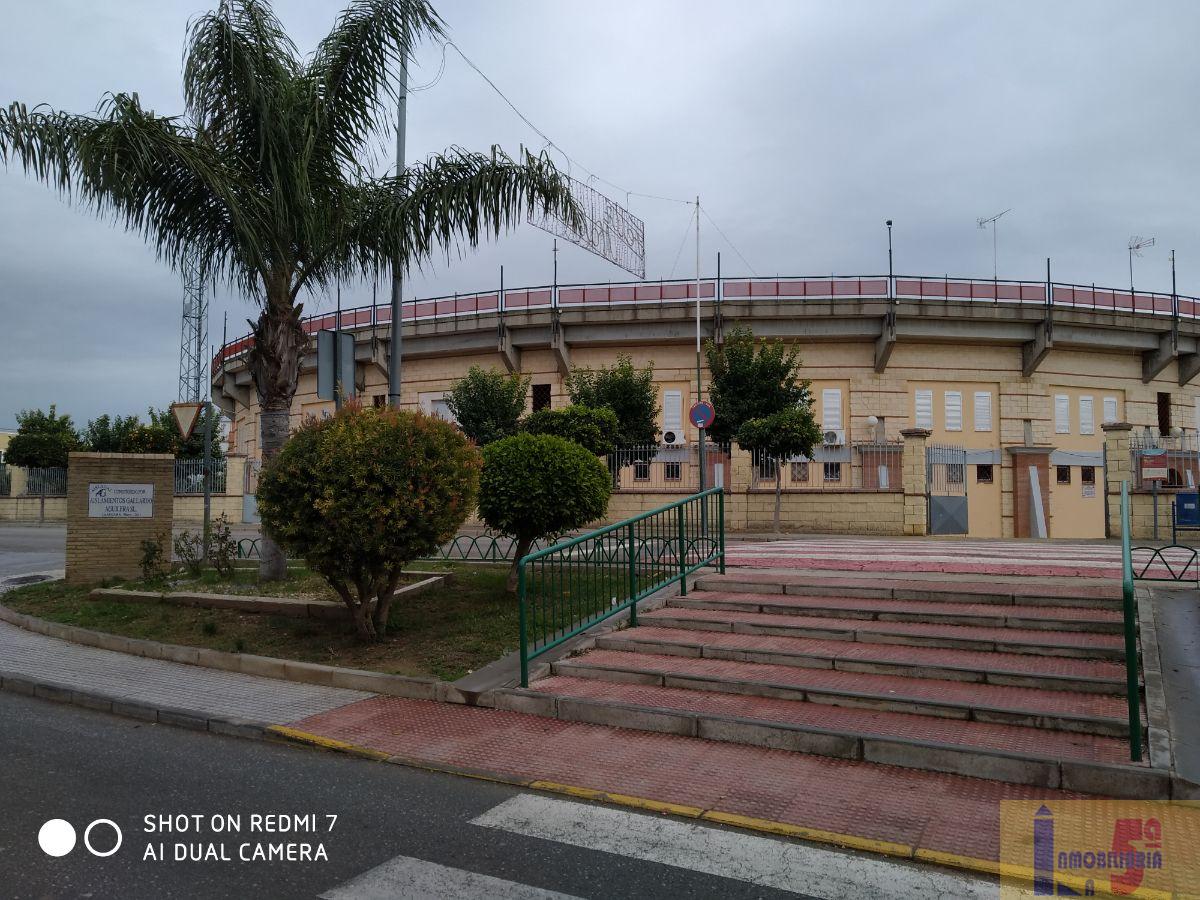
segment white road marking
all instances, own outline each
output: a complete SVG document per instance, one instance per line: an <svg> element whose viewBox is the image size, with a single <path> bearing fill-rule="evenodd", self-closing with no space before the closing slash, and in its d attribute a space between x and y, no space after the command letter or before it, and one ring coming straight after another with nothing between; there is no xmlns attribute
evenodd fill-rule
<svg viewBox="0 0 1200 900"><path fill-rule="evenodd" d="M833 900L876 898L997 898L1000 892L997 881L922 865L703 826L677 820L524 793L506 801L473 820L472 824L745 882L756 885Z"/></svg>
<svg viewBox="0 0 1200 900"><path fill-rule="evenodd" d="M406 856L398 856L319 896L323 900L472 900L477 897L492 900L579 900L572 896Z"/></svg>

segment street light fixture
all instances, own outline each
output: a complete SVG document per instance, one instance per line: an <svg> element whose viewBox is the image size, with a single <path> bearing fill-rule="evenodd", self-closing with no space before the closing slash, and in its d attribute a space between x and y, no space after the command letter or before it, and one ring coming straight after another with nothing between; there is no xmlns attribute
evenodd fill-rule
<svg viewBox="0 0 1200 900"><path fill-rule="evenodd" d="M1129 257L1130 285L1131 301L1134 297L1133 258L1135 256L1142 257L1141 250L1155 245L1156 241L1155 237L1145 238L1138 236L1134 236L1130 238L1128 245Z"/></svg>

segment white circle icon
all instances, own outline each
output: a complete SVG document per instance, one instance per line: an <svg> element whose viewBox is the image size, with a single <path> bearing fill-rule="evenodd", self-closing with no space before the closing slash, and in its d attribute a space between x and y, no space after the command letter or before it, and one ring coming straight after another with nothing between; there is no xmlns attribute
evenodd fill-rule
<svg viewBox="0 0 1200 900"><path fill-rule="evenodd" d="M121 846L123 835L116 823L109 819L97 819L90 823L85 830L84 835L84 843L86 848L94 855L98 857L107 857L113 855ZM91 845L90 838L91 833L94 827L100 824L107 824L116 832L116 843L110 850L102 852L97 850Z"/></svg>
<svg viewBox="0 0 1200 900"><path fill-rule="evenodd" d="M41 848L47 855L54 857L61 857L71 852L76 842L76 833L74 827L64 819L52 819L45 822L38 832L38 841Z"/></svg>

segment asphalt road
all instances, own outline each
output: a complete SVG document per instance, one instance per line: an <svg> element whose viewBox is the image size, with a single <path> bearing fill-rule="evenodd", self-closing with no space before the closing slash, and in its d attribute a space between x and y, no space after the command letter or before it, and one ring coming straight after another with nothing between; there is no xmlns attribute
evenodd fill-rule
<svg viewBox="0 0 1200 900"><path fill-rule="evenodd" d="M442 880L461 878L461 871L580 897L781 897L793 894L667 865L471 824L472 820L521 793L517 789L481 781L426 772L319 751L231 738L143 723L37 699L0 692L0 894L7 898L88 897L156 898L315 897L397 857L442 866ZM323 845L328 861L240 861L240 845L291 841ZM250 833L251 814L315 814L318 833ZM98 859L82 846L85 825L101 817L117 823L124 836L115 855ZM72 823L80 840L74 850L59 859L48 856L39 848L38 829L55 817ZM204 816L201 833L145 833L145 815ZM174 844L214 844L230 861L173 861ZM212 815L242 815L239 833L213 833ZM97 851L112 848L116 833L100 824L90 838ZM164 845L166 861L143 859L148 846ZM572 803L582 822L595 807ZM475 895L503 896L493 885ZM352 889L344 896L370 896ZM330 831L329 814L339 817Z"/></svg>
<svg viewBox="0 0 1200 900"><path fill-rule="evenodd" d="M64 564L66 531L64 525L52 525L38 526L11 524L2 524L0 528L0 580L17 575L48 570L62 569Z"/></svg>

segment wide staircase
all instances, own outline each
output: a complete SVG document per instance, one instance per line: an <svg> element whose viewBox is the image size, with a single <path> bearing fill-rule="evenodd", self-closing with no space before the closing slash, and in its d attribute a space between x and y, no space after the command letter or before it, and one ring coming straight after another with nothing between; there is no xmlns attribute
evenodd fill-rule
<svg viewBox="0 0 1200 900"><path fill-rule="evenodd" d="M1111 796L1150 798L1169 796L1169 780L1165 772L1130 760L1120 589L1022 585L824 579L811 573L746 571L699 576L688 592L638 616L638 625L595 638L594 648L551 664L549 673L526 688L497 692L497 705L575 721L612 725Z"/></svg>

